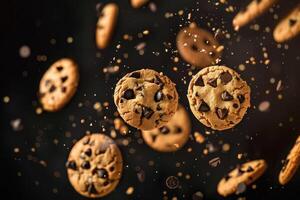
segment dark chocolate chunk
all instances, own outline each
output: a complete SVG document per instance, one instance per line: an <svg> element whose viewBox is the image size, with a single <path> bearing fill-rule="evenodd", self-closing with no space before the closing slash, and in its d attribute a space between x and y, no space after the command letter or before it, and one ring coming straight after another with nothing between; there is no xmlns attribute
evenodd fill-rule
<svg viewBox="0 0 300 200"><path fill-rule="evenodd" d="M217 79L210 79L210 81L209 79L207 83L211 86L215 88L217 87Z"/></svg>
<svg viewBox="0 0 300 200"><path fill-rule="evenodd" d="M109 175L107 171L105 169L101 168L102 169L97 169L97 171L96 171L98 176L103 179L107 179Z"/></svg>
<svg viewBox="0 0 300 200"><path fill-rule="evenodd" d="M199 106L199 111L203 112L207 112L210 111L210 107L209 106L206 102L202 101L200 107Z"/></svg>
<svg viewBox="0 0 300 200"><path fill-rule="evenodd" d="M67 89L67 87L63 86L61 89L62 92L65 93Z"/></svg>
<svg viewBox="0 0 300 200"><path fill-rule="evenodd" d="M163 109L159 106L161 105L157 105L157 109L156 107L157 111L159 111Z"/></svg>
<svg viewBox="0 0 300 200"><path fill-rule="evenodd" d="M68 78L68 76L63 76L65 77L61 77L61 80L63 84Z"/></svg>
<svg viewBox="0 0 300 200"><path fill-rule="evenodd" d="M239 106L237 103L234 103L233 106L236 110Z"/></svg>
<svg viewBox="0 0 300 200"><path fill-rule="evenodd" d="M293 19L289 19L289 26L291 27L295 25L297 21L298 20Z"/></svg>
<svg viewBox="0 0 300 200"><path fill-rule="evenodd" d="M240 103L242 104L245 100L245 99L244 95L239 94L237 97Z"/></svg>
<svg viewBox="0 0 300 200"><path fill-rule="evenodd" d="M90 157L92 155L92 151L90 147L89 149L88 149L84 152L85 154L86 155Z"/></svg>
<svg viewBox="0 0 300 200"><path fill-rule="evenodd" d="M167 98L170 100L174 99L173 98L171 95L167 94Z"/></svg>
<svg viewBox="0 0 300 200"><path fill-rule="evenodd" d="M93 183L91 183L89 184L87 189L89 194L98 194L98 193Z"/></svg>
<svg viewBox="0 0 300 200"><path fill-rule="evenodd" d="M140 117L144 118L142 117L149 119L150 119L153 114L154 114L154 111L150 108L143 106L142 109L142 116Z"/></svg>
<svg viewBox="0 0 300 200"><path fill-rule="evenodd" d="M242 166L239 165L238 168L238 172L237 176L241 176L245 171L242 170Z"/></svg>
<svg viewBox="0 0 300 200"><path fill-rule="evenodd" d="M58 72L59 70L59 72L63 70L63 67L62 66L57 66L56 68Z"/></svg>
<svg viewBox="0 0 300 200"><path fill-rule="evenodd" d="M132 89L128 89L124 92L123 97L124 98L127 100L134 99L135 97L134 91Z"/></svg>
<svg viewBox="0 0 300 200"><path fill-rule="evenodd" d="M176 128L175 133L181 133L182 132L182 128L178 126L174 127Z"/></svg>
<svg viewBox="0 0 300 200"><path fill-rule="evenodd" d="M155 142L156 141L157 135L155 135L151 134L152 143L153 142Z"/></svg>
<svg viewBox="0 0 300 200"><path fill-rule="evenodd" d="M216 113L219 119L223 119L222 120L226 118L228 114L228 110L229 109L225 108L220 109L222 108L216 108Z"/></svg>
<svg viewBox="0 0 300 200"><path fill-rule="evenodd" d="M195 86L201 86L201 87L205 86L202 76L199 76L195 82Z"/></svg>
<svg viewBox="0 0 300 200"><path fill-rule="evenodd" d="M194 44L193 45L192 43L191 48L193 51L198 51L198 47Z"/></svg>
<svg viewBox="0 0 300 200"><path fill-rule="evenodd" d="M51 86L49 90L50 93L54 92L56 90L56 86L55 85L51 85Z"/></svg>
<svg viewBox="0 0 300 200"><path fill-rule="evenodd" d="M231 81L232 79L232 75L228 72L224 72L220 74L221 83L225 85Z"/></svg>
<svg viewBox="0 0 300 200"><path fill-rule="evenodd" d="M115 168L116 167L112 166L109 168L109 172L110 170L111 172L115 170Z"/></svg>
<svg viewBox="0 0 300 200"><path fill-rule="evenodd" d="M88 161L84 161L81 165L82 168L85 169L89 169L91 167L89 162Z"/></svg>
<svg viewBox="0 0 300 200"><path fill-rule="evenodd" d="M70 160L72 161L68 161L66 164L66 167L73 170L76 170L77 168L76 162L74 160Z"/></svg>
<svg viewBox="0 0 300 200"><path fill-rule="evenodd" d="M251 172L255 170L250 166L249 166L247 170L247 172Z"/></svg>
<svg viewBox="0 0 300 200"><path fill-rule="evenodd" d="M228 93L230 92L225 91L223 93L222 91L221 98L223 101L229 101L233 100L233 96Z"/></svg>
<svg viewBox="0 0 300 200"><path fill-rule="evenodd" d="M225 181L227 181L232 177L228 174L224 177Z"/></svg>
<svg viewBox="0 0 300 200"><path fill-rule="evenodd" d="M163 125L160 129L159 127L160 132L164 134L168 134L170 131L168 127L164 126Z"/></svg>
<svg viewBox="0 0 300 200"><path fill-rule="evenodd" d="M164 85L163 81L156 75L155 77L157 78L154 80L154 83L160 86L161 87L165 86Z"/></svg>
<svg viewBox="0 0 300 200"><path fill-rule="evenodd" d="M164 97L162 91L160 90L156 92L154 98L155 102L158 102L164 99L162 98Z"/></svg>
<svg viewBox="0 0 300 200"><path fill-rule="evenodd" d="M131 73L129 77L136 78L140 78L140 72L135 72Z"/></svg>

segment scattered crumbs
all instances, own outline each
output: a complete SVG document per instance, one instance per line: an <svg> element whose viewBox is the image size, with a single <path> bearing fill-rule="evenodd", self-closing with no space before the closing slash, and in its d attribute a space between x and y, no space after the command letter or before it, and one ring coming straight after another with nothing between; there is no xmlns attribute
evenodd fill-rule
<svg viewBox="0 0 300 200"><path fill-rule="evenodd" d="M259 109L259 111L264 112L268 111L270 107L270 102L268 101L264 101L260 103L258 107Z"/></svg>
<svg viewBox="0 0 300 200"><path fill-rule="evenodd" d="M128 195L132 195L134 191L134 188L131 186L127 188L126 193Z"/></svg>
<svg viewBox="0 0 300 200"><path fill-rule="evenodd" d="M37 107L35 110L35 113L38 115L42 114L43 110L41 107Z"/></svg>
<svg viewBox="0 0 300 200"><path fill-rule="evenodd" d="M19 50L19 54L21 58L28 58L30 56L31 52L31 50L29 46L25 45L23 46L21 46Z"/></svg>
<svg viewBox="0 0 300 200"><path fill-rule="evenodd" d="M7 104L8 103L10 102L10 97L8 96L4 96L3 98L3 102Z"/></svg>
<svg viewBox="0 0 300 200"><path fill-rule="evenodd" d="M67 36L67 43L70 44L74 42L74 41L73 37L69 36L68 38Z"/></svg>
<svg viewBox="0 0 300 200"><path fill-rule="evenodd" d="M204 196L202 192L199 191L195 192L192 196L192 200L203 200Z"/></svg>
<svg viewBox="0 0 300 200"><path fill-rule="evenodd" d="M200 133L196 131L195 133L194 131L194 135L196 142L197 142L201 144L205 141L205 137Z"/></svg>
<svg viewBox="0 0 300 200"><path fill-rule="evenodd" d="M222 151L224 152L228 152L230 149L230 144L226 143L222 145Z"/></svg>
<svg viewBox="0 0 300 200"><path fill-rule="evenodd" d="M20 118L16 118L18 119L11 120L10 124L14 132L15 130L16 132L19 131L23 130L23 128L24 128L22 124L22 120Z"/></svg>
<svg viewBox="0 0 300 200"><path fill-rule="evenodd" d="M98 111L96 112L101 112L102 110L102 106L100 102L95 102L93 106L94 110Z"/></svg>

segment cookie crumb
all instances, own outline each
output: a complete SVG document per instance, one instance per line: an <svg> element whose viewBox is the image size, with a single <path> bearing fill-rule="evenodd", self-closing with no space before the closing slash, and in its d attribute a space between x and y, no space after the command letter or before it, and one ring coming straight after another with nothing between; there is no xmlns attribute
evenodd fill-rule
<svg viewBox="0 0 300 200"><path fill-rule="evenodd" d="M134 191L134 188L131 186L127 188L126 193L128 195L132 195Z"/></svg>

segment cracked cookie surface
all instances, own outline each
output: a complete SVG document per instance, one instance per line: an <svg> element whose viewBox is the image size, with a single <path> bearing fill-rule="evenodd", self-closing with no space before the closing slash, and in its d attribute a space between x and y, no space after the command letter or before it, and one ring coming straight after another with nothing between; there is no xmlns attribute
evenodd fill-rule
<svg viewBox="0 0 300 200"><path fill-rule="evenodd" d="M188 89L188 98L191 110L197 119L206 126L216 130L223 130L231 128L240 122L250 105L250 88L245 81L243 81L235 71L225 66L210 66L199 71L191 80Z"/></svg>
<svg viewBox="0 0 300 200"><path fill-rule="evenodd" d="M174 115L168 123L162 127L147 131L142 131L142 135L144 139L144 140L149 146L155 150L163 152L173 152L179 150L187 141L188 140L191 129L191 125L189 117L187 112L183 106L179 105L178 109Z"/></svg>
<svg viewBox="0 0 300 200"><path fill-rule="evenodd" d="M79 76L77 64L73 60L66 58L64 58L57 61L53 64L50 67L44 74L40 82L38 96L39 94L39 99L42 105L44 110L51 111L56 111L60 109L71 100L76 91L79 80Z"/></svg>
<svg viewBox="0 0 300 200"><path fill-rule="evenodd" d="M125 122L134 127L143 130L148 130L161 127L168 122L177 110L178 100L178 96L175 85L167 76L150 69L142 69L127 74L117 83L114 94L114 101L120 115L124 120Z"/></svg>
<svg viewBox="0 0 300 200"><path fill-rule="evenodd" d="M112 139L102 134L95 133L93 134L85 136L76 143L73 147L69 155L68 160L66 164L68 177L72 185L77 192L84 196L93 198L105 196L114 190L118 183L122 173L122 168L123 162L121 154L119 149Z"/></svg>

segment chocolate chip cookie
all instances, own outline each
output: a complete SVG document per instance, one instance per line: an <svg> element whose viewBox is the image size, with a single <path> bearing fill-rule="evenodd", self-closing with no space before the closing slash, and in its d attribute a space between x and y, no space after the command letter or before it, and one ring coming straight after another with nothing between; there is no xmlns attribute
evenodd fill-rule
<svg viewBox="0 0 300 200"><path fill-rule="evenodd" d="M279 180L280 184L284 185L289 182L296 172L300 164L300 137L299 135L293 147L287 157L283 164L283 166L280 172L279 176Z"/></svg>
<svg viewBox="0 0 300 200"><path fill-rule="evenodd" d="M275 4L277 0L253 0L247 7L242 9L234 18L232 24L233 22L234 29L237 30L241 27L247 24L264 13L271 7Z"/></svg>
<svg viewBox="0 0 300 200"><path fill-rule="evenodd" d="M123 160L119 149L113 140L103 134L94 133L96 134L87 135L78 141L73 147L69 155L68 160L66 164L68 177L71 184L77 192L84 196L94 198L101 197L106 195L112 192L118 184L121 177L122 171L122 165Z"/></svg>
<svg viewBox="0 0 300 200"><path fill-rule="evenodd" d="M116 23L118 15L119 9L116 3L110 3L106 5L105 5L102 10L98 19L97 25L96 28L96 43L99 49L103 49L107 47L112 36Z"/></svg>
<svg viewBox="0 0 300 200"><path fill-rule="evenodd" d="M142 69L127 74L117 83L114 94L114 101L121 116L125 122L134 127L143 130L148 130L161 127L168 122L177 110L178 100L178 95L174 84L167 76L150 69Z"/></svg>
<svg viewBox="0 0 300 200"><path fill-rule="evenodd" d="M158 151L165 152L171 152L176 151L182 147L187 141L188 140L191 129L191 125L190 120L188 114L183 106L179 105L178 109L170 121L165 125L159 128L156 128L152 130L148 131L142 131L142 135L143 137L145 142L152 148Z"/></svg>
<svg viewBox="0 0 300 200"><path fill-rule="evenodd" d="M217 187L217 190L219 194L225 197L236 192L240 186L245 186L249 185L259 178L265 171L267 167L267 163L263 160L255 160L243 164L239 166L233 170L222 179L219 183Z"/></svg>
<svg viewBox="0 0 300 200"><path fill-rule="evenodd" d="M131 4L133 8L138 8L142 6L148 2L150 0L131 0Z"/></svg>
<svg viewBox="0 0 300 200"><path fill-rule="evenodd" d="M300 4L298 4L289 15L282 20L281 21L276 27L273 33L273 35L274 39L278 42L283 42L291 39L298 35L300 32Z"/></svg>
<svg viewBox="0 0 300 200"><path fill-rule="evenodd" d="M210 66L199 71L191 80L188 89L188 98L191 110L197 119L206 126L216 130L223 130L231 128L240 122L246 112L248 107L250 107L250 88L245 81L243 81L235 71L225 66Z"/></svg>
<svg viewBox="0 0 300 200"><path fill-rule="evenodd" d="M202 67L208 66L212 64L216 64L216 60L221 57L221 50L220 50L218 41L214 38L212 34L205 30L197 27L195 23L191 23L189 26L184 28L178 33L176 41L177 43L177 48L182 58L187 62L195 66Z"/></svg>
<svg viewBox="0 0 300 200"><path fill-rule="evenodd" d="M79 76L77 64L72 60L68 58L64 58L57 61L53 64L50 67L45 73L42 78L39 85L39 90L38 94L39 98L44 110L52 112L56 111L62 108L66 104L68 103L75 93L76 91L79 80Z"/></svg>

